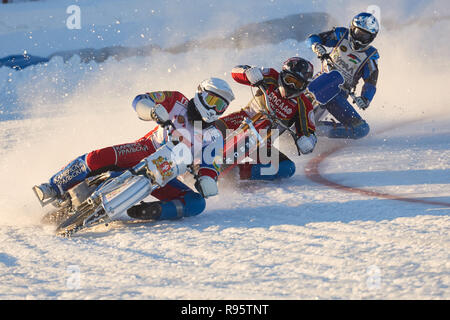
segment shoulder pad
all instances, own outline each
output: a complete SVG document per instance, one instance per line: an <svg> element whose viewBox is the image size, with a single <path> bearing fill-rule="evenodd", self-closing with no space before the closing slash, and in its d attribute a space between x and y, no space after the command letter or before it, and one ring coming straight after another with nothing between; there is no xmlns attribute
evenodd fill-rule
<svg viewBox="0 0 450 320"><path fill-rule="evenodd" d="M348 29L344 27L335 27L334 29L335 35L336 33L337 40L341 40L343 36L344 37L348 32Z"/></svg>
<svg viewBox="0 0 450 320"><path fill-rule="evenodd" d="M375 60L379 59L379 54L377 50L377 49L372 46L369 46L369 47L366 51L371 60Z"/></svg>
<svg viewBox="0 0 450 320"><path fill-rule="evenodd" d="M261 68L261 71L263 75L269 75L271 70L269 69L271 68Z"/></svg>
<svg viewBox="0 0 450 320"><path fill-rule="evenodd" d="M378 60L380 57L378 51L374 52L376 53L370 58L373 60Z"/></svg>
<svg viewBox="0 0 450 320"><path fill-rule="evenodd" d="M250 68L252 66L246 65L236 65L238 66L234 66L233 69L240 70L244 71Z"/></svg>
<svg viewBox="0 0 450 320"><path fill-rule="evenodd" d="M167 91L154 91L156 92L151 92L147 93L148 97L154 101L155 103L159 103L163 102L166 98L171 97L172 93Z"/></svg>

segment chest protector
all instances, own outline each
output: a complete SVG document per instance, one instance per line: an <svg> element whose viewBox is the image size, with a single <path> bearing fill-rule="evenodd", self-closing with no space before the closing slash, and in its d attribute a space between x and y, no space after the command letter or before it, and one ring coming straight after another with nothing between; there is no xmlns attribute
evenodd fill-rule
<svg viewBox="0 0 450 320"><path fill-rule="evenodd" d="M271 106L276 115L278 119L283 120L291 120L296 114L298 107L296 99L287 99L283 98L275 88L271 87L269 90L268 95ZM252 116L260 111L266 111L266 103L264 95L258 91L254 99L252 99L244 109L246 112ZM249 111L252 110L253 112Z"/></svg>
<svg viewBox="0 0 450 320"><path fill-rule="evenodd" d="M325 71L329 72L333 69L336 69L341 72L345 80L344 86L348 89L350 89L356 86L358 82L362 69L367 62L370 58L376 51L372 47L368 47L365 51L353 51L350 46L350 42L343 36L338 43L334 48L330 54L331 59L335 65L334 68L327 65L325 61L323 66Z"/></svg>

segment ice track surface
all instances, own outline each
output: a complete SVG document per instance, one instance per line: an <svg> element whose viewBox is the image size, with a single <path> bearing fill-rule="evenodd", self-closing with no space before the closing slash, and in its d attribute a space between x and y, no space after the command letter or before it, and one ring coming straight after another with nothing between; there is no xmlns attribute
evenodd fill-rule
<svg viewBox="0 0 450 320"><path fill-rule="evenodd" d="M52 230L24 220L19 226L4 221L0 227L0 295L1 299L46 298L76 299L80 298L219 299L260 299L401 298L447 298L449 293L449 207L382 199L344 192L310 181L302 171L309 159L296 157L297 173L290 181L255 184L241 183L237 189L225 184L220 197L208 200L206 213L179 221L125 224L117 223L78 234L71 239L63 239L53 236ZM406 135L408 127L394 131L396 135L373 135L364 142L352 142L323 162L320 167L323 176L333 181L408 197L425 198L449 202L450 194L448 175L450 163L448 145L450 131L438 129L440 138L432 134L422 138ZM443 123L426 121L423 130L430 133ZM39 215L38 208L28 204L30 221ZM319 153L334 145L331 141L323 140ZM79 270L80 278L74 278L73 270ZM281 141L283 147L291 141Z"/></svg>

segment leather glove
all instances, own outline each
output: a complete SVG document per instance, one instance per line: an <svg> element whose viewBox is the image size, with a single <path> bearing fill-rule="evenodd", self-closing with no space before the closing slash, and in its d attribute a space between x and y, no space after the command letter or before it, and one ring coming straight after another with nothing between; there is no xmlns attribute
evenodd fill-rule
<svg viewBox="0 0 450 320"><path fill-rule="evenodd" d="M361 96L359 97L355 97L355 103L360 109L364 110L368 107L370 102L369 101L367 98Z"/></svg>
<svg viewBox="0 0 450 320"><path fill-rule="evenodd" d="M315 135L316 134L312 134L308 136L301 136L301 137L297 139L296 143L299 154L307 154L312 152L317 142L317 139Z"/></svg>
<svg viewBox="0 0 450 320"><path fill-rule="evenodd" d="M208 198L208 197L217 195L218 193L218 188L216 180L207 175L198 177L196 182L194 185L196 189L204 198Z"/></svg>
<svg viewBox="0 0 450 320"><path fill-rule="evenodd" d="M166 109L161 104L157 104L152 108L151 113L151 118L159 124L165 124L168 120L169 122L169 115Z"/></svg>
<svg viewBox="0 0 450 320"><path fill-rule="evenodd" d="M324 46L318 43L314 43L311 48L312 48L312 51L320 58L326 54L327 54L327 51Z"/></svg>
<svg viewBox="0 0 450 320"><path fill-rule="evenodd" d="M247 78L251 85L256 86L258 86L263 83L264 77L260 68L256 67L250 67L249 69L245 70L245 74Z"/></svg>

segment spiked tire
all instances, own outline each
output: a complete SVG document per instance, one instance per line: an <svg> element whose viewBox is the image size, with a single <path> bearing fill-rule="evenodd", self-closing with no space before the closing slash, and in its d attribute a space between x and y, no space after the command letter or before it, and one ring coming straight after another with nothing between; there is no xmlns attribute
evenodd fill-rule
<svg viewBox="0 0 450 320"><path fill-rule="evenodd" d="M80 230L86 227L99 223L107 217L103 208L98 208L98 206L92 203L86 202L77 211L66 220L59 225L56 230L56 234L65 237L69 237Z"/></svg>
<svg viewBox="0 0 450 320"><path fill-rule="evenodd" d="M66 206L62 208L48 213L43 216L41 220L41 223L47 225L59 225L65 220L69 217L69 210Z"/></svg>

